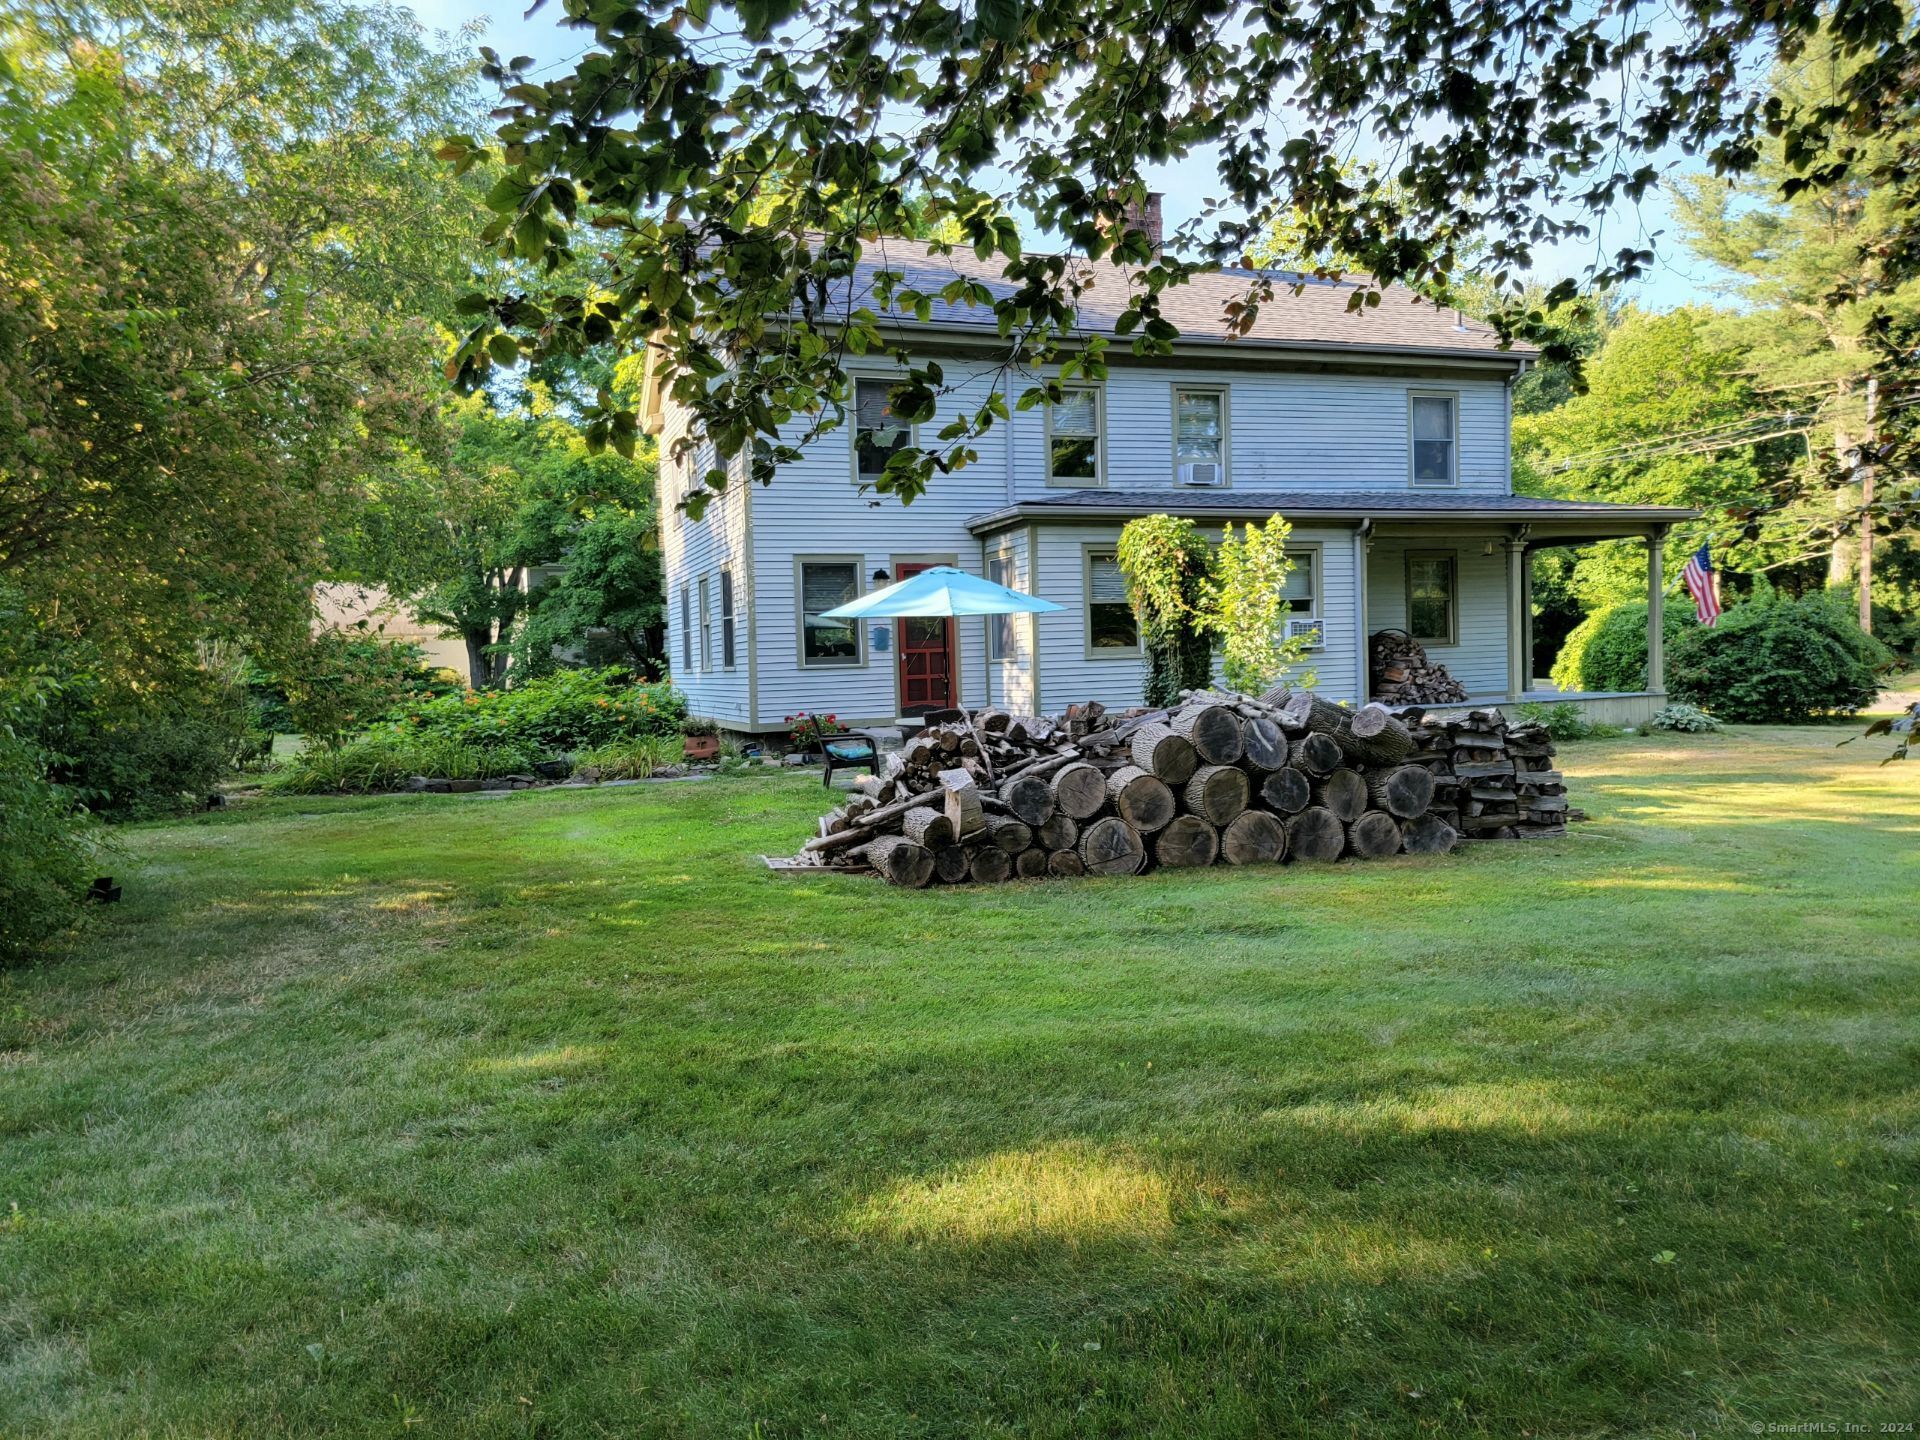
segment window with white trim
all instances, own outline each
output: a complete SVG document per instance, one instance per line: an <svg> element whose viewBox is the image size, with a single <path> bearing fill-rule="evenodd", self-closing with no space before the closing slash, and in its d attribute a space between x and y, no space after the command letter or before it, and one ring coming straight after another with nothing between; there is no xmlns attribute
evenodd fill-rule
<svg viewBox="0 0 1920 1440"><path fill-rule="evenodd" d="M1281 594L1286 638L1310 633L1312 643L1317 649L1322 643L1322 636L1318 586L1320 554L1318 549L1289 550L1287 557L1293 566L1282 583Z"/></svg>
<svg viewBox="0 0 1920 1440"><path fill-rule="evenodd" d="M1411 638L1422 644L1457 644L1457 595L1455 555L1451 552L1416 552L1407 554L1407 630Z"/></svg>
<svg viewBox="0 0 1920 1440"><path fill-rule="evenodd" d="M1457 483L1457 407L1453 395L1415 393L1410 396L1411 483L1416 486L1450 487Z"/></svg>
<svg viewBox="0 0 1920 1440"><path fill-rule="evenodd" d="M682 673L691 673L693 666L692 653L691 587L689 582L683 581L680 587L680 628Z"/></svg>
<svg viewBox="0 0 1920 1440"><path fill-rule="evenodd" d="M861 562L851 558L803 560L797 564L800 601L800 641L802 665L851 666L860 664L859 632L855 622L824 619L824 613L854 600L859 594Z"/></svg>
<svg viewBox="0 0 1920 1440"><path fill-rule="evenodd" d="M871 484L882 476L890 458L911 443L912 430L893 416L889 396L891 381L871 379L855 379L855 421L854 444L856 474L863 484Z"/></svg>
<svg viewBox="0 0 1920 1440"><path fill-rule="evenodd" d="M721 652L723 668L730 670L736 665L736 636L733 577L730 569L722 569L719 576Z"/></svg>
<svg viewBox="0 0 1920 1440"><path fill-rule="evenodd" d="M1101 460L1101 397L1099 391L1091 387L1066 387L1059 403L1048 407L1048 484L1065 487L1095 487L1104 483Z"/></svg>
<svg viewBox="0 0 1920 1440"><path fill-rule="evenodd" d="M1113 550L1088 550L1085 562L1086 628L1087 648L1090 653L1118 655L1137 653L1140 643L1138 621L1128 596L1125 579Z"/></svg>
<svg viewBox="0 0 1920 1440"><path fill-rule="evenodd" d="M710 586L710 577L701 576L698 582L700 658L700 670L704 673L711 671L713 656L712 616Z"/></svg>
<svg viewBox="0 0 1920 1440"><path fill-rule="evenodd" d="M1182 485L1225 485L1227 481L1227 397L1225 389L1176 387L1173 392L1175 481Z"/></svg>
<svg viewBox="0 0 1920 1440"><path fill-rule="evenodd" d="M988 659L995 661L1005 660L1015 653L1014 615L1003 614L989 617L988 636ZM1013 560L1010 554L988 556L986 563L986 578L994 583L1017 589Z"/></svg>

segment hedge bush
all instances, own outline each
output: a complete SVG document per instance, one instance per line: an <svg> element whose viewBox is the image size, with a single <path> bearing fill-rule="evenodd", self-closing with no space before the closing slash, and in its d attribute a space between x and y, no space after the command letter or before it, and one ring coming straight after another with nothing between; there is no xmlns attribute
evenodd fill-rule
<svg viewBox="0 0 1920 1440"><path fill-rule="evenodd" d="M669 684L636 682L621 668L562 670L503 691L469 692L403 707L392 722L397 729L482 745L521 745L556 751L570 751L652 735L679 735L687 714L684 697Z"/></svg>
<svg viewBox="0 0 1920 1440"><path fill-rule="evenodd" d="M1551 670L1551 678L1561 690L1571 692L1639 692L1647 688L1646 602L1629 602L1599 609L1588 616L1569 635ZM1698 628L1685 606L1668 604L1662 618L1668 652L1682 634Z"/></svg>
<svg viewBox="0 0 1920 1440"><path fill-rule="evenodd" d="M31 737L46 706L58 699L59 685L53 678L16 671L10 676L0 672L0 964L19 959L78 918L82 896L92 874L93 834L84 812L71 792L49 780L49 756ZM0 641L0 660L12 659Z"/></svg>
<svg viewBox="0 0 1920 1440"><path fill-rule="evenodd" d="M397 790L415 775L451 779L488 779L506 775L531 773L542 756L539 748L511 742L476 744L440 736L401 735L380 730L340 746L310 748L287 760L266 782L267 789L283 793L312 794L343 792L363 793Z"/></svg>
<svg viewBox="0 0 1920 1440"><path fill-rule="evenodd" d="M1880 690L1880 670L1895 660L1888 648L1858 628L1849 594L1830 590L1790 600L1766 592L1725 612L1716 628L1691 627L1674 645L1667 664L1668 685L1674 696L1708 708L1721 720L1737 723L1803 723L1826 715L1850 714L1874 702Z"/></svg>

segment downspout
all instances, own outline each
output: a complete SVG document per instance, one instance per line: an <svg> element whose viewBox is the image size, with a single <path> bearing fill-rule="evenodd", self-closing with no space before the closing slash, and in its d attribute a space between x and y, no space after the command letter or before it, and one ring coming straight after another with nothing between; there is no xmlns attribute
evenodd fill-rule
<svg viewBox="0 0 1920 1440"><path fill-rule="evenodd" d="M1355 563L1356 582L1357 660L1357 704L1364 705L1370 701L1370 646L1367 590L1369 582L1368 558L1374 522L1373 517L1363 517L1356 528Z"/></svg>

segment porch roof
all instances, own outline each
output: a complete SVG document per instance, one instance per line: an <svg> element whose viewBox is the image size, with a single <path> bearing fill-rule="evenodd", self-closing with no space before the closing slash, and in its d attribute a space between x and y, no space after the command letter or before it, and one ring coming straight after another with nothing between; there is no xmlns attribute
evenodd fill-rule
<svg viewBox="0 0 1920 1440"><path fill-rule="evenodd" d="M1595 538L1676 523L1697 517L1700 512L1688 507L1625 504L1451 491L1336 491L1230 490L1206 493L1188 489L1098 489L1068 491L1018 502L968 519L967 526L974 535L984 535L1024 521L1066 521L1175 513L1197 519L1255 519L1279 512L1292 521L1468 522L1542 525L1567 535L1596 530Z"/></svg>

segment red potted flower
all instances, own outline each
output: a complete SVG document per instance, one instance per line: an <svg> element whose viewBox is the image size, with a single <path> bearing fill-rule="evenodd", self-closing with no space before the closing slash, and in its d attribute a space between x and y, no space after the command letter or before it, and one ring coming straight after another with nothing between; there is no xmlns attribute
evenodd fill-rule
<svg viewBox="0 0 1920 1440"><path fill-rule="evenodd" d="M691 762L709 761L717 758L720 752L720 743L717 726L713 721L699 717L690 717L683 726L684 739L683 752L685 759Z"/></svg>

